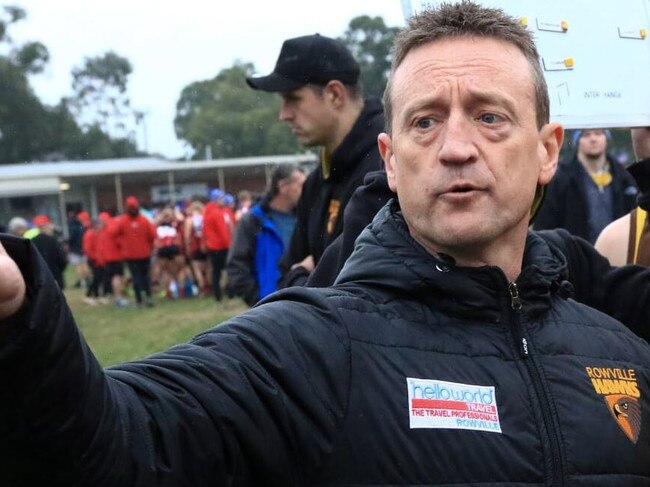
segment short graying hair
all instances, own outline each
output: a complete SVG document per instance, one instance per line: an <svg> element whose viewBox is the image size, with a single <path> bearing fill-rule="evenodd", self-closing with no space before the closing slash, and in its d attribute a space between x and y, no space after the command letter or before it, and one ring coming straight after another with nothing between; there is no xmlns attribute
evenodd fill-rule
<svg viewBox="0 0 650 487"><path fill-rule="evenodd" d="M284 163L277 166L272 174L270 186L268 192L268 199L272 199L279 194L280 183L287 181L293 180L295 172L299 172L304 173L304 169L297 165L289 163Z"/></svg>
<svg viewBox="0 0 650 487"><path fill-rule="evenodd" d="M539 55L531 32L524 27L518 20L506 14L501 9L487 8L467 0L454 4L444 3L435 8L426 9L410 18L407 27L395 36L392 49L393 60L384 95L384 107L386 119L386 132L390 135L392 128L392 111L391 92L394 73L411 49L431 42L447 38L482 37L500 40L514 45L521 51L529 63L533 80L536 103L536 120L538 129L549 122L550 114L548 91L539 60Z"/></svg>

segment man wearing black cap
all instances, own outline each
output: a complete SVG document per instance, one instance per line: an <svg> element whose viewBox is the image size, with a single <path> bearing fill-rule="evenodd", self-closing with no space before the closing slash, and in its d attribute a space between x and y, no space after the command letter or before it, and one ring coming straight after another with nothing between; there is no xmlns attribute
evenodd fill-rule
<svg viewBox="0 0 650 487"><path fill-rule="evenodd" d="M285 40L273 72L267 76L246 78L251 88L282 94L282 104L279 119L286 122L302 145L309 147L321 146L321 164L307 179L297 210L297 222L290 246L282 262L284 276L280 287L303 284L326 248L342 231L342 216L345 207L355 189L360 186L366 173L383 167L376 141L384 125L382 104L378 99L363 99L359 83L359 66L345 46L333 39L317 34Z"/></svg>

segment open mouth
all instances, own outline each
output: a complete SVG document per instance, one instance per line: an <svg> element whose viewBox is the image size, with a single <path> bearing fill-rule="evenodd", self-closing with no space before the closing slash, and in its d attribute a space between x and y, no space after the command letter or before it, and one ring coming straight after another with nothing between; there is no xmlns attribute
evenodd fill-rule
<svg viewBox="0 0 650 487"><path fill-rule="evenodd" d="M460 186L462 187L453 188L451 192L456 193L466 193L474 190L476 189L470 186Z"/></svg>

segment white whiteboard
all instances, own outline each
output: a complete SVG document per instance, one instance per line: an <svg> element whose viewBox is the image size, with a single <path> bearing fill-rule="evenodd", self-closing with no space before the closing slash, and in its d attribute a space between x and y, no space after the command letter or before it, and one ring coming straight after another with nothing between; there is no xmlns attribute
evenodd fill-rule
<svg viewBox="0 0 650 487"><path fill-rule="evenodd" d="M623 127L650 126L650 35L649 22L650 0L479 0L480 4L491 7L497 7L518 18L523 18L534 34L549 92L552 121L560 122L567 128ZM439 1L401 0L405 18L427 6L443 3Z"/></svg>

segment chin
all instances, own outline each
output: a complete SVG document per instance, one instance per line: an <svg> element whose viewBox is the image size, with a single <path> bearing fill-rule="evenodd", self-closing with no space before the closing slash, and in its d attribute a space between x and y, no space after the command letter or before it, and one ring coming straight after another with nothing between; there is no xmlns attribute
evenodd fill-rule
<svg viewBox="0 0 650 487"><path fill-rule="evenodd" d="M305 136L297 137L300 144L304 147L315 147L321 145L319 142L309 138Z"/></svg>
<svg viewBox="0 0 650 487"><path fill-rule="evenodd" d="M478 247L490 242L498 237L501 232L496 225L492 224L487 219L482 221L452 222L448 225L444 226L444 231L438 232L433 236L439 245L449 248L459 248Z"/></svg>

